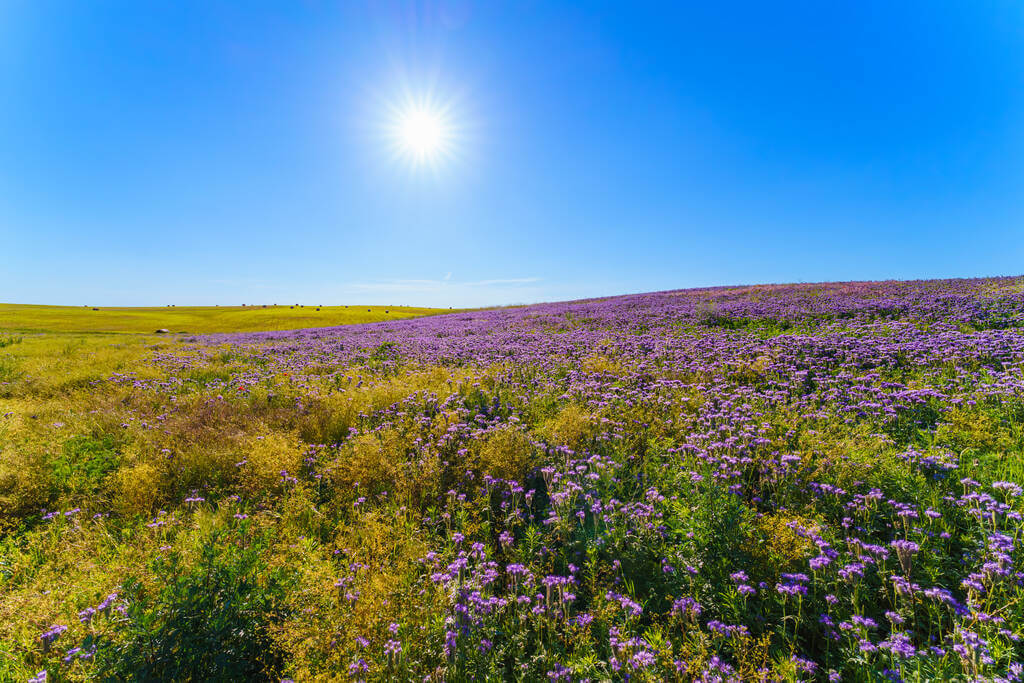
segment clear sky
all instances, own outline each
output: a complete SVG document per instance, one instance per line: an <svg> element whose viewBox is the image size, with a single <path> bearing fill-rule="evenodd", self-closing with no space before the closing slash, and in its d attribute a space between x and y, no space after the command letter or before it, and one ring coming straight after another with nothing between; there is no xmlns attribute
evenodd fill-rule
<svg viewBox="0 0 1024 683"><path fill-rule="evenodd" d="M501 304L720 284L1021 274L1024 270L1024 4L1015 1L699 2L400 1L160 2L0 0L0 301L97 305L286 303ZM419 165L398 154L390 126L409 101L421 103L445 121L445 152Z"/></svg>

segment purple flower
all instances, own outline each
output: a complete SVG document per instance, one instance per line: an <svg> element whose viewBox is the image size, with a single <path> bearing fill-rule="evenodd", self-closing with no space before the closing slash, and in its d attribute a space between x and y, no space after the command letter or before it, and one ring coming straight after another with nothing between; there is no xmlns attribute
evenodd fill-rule
<svg viewBox="0 0 1024 683"><path fill-rule="evenodd" d="M386 641L384 648L384 654L389 657L393 655L396 656L402 652L402 646L400 641L390 639Z"/></svg>

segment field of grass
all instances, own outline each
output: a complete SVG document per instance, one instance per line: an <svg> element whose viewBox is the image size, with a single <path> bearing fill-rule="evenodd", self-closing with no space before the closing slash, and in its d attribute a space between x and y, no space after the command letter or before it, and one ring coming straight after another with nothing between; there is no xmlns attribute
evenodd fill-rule
<svg viewBox="0 0 1024 683"><path fill-rule="evenodd" d="M273 305L202 307L84 307L0 304L0 331L31 332L81 332L152 333L162 328L172 333L206 334L210 333L282 330L377 322L452 312L448 309L393 306L343 306Z"/></svg>
<svg viewBox="0 0 1024 683"><path fill-rule="evenodd" d="M1024 277L985 280L771 286L693 290L427 317L395 324L193 338L85 333L0 334L0 681L210 680L631 681L1021 681L1024 667Z"/></svg>

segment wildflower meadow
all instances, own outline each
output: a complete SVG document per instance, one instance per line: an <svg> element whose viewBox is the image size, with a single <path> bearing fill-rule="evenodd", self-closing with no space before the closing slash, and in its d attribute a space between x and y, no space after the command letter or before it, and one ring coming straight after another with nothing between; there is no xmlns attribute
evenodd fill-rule
<svg viewBox="0 0 1024 683"><path fill-rule="evenodd" d="M967 280L750 286L677 291L478 311L315 329L194 336L24 332L0 335L0 680L833 681L1024 681L1024 277Z"/></svg>

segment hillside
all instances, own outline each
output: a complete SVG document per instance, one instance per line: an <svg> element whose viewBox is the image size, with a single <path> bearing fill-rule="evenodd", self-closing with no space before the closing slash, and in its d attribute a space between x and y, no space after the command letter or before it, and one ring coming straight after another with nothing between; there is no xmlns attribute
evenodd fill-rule
<svg viewBox="0 0 1024 683"><path fill-rule="evenodd" d="M190 337L80 334L0 335L0 680L176 680L855 680L1018 680L1024 655L1024 277L969 280L752 286L675 291L443 315L376 324Z"/></svg>

